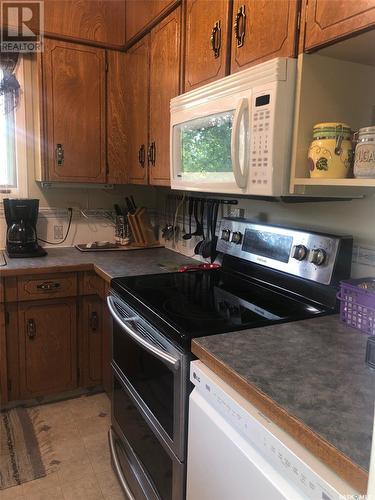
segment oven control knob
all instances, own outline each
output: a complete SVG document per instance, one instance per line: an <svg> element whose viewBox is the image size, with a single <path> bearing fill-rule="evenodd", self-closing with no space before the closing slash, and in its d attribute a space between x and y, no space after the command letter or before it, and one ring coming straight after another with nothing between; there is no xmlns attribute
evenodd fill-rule
<svg viewBox="0 0 375 500"><path fill-rule="evenodd" d="M221 239L225 240L223 241L228 241L230 240L230 236L231 232L229 229L223 229L222 232Z"/></svg>
<svg viewBox="0 0 375 500"><path fill-rule="evenodd" d="M231 242L236 244L240 244L242 240L242 233L240 232L233 232L232 235Z"/></svg>
<svg viewBox="0 0 375 500"><path fill-rule="evenodd" d="M300 244L301 245L295 245L293 248L292 253L292 257L297 260L300 261L304 260L306 258L307 254L307 249L305 246Z"/></svg>
<svg viewBox="0 0 375 500"><path fill-rule="evenodd" d="M323 264L326 260L326 253L324 249L318 248L319 249L314 249L310 251L308 259L311 263L316 265L319 266Z"/></svg>

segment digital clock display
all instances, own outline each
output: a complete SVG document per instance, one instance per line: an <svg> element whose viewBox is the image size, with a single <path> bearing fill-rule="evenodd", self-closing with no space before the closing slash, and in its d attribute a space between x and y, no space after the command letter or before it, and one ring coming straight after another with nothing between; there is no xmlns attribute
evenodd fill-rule
<svg viewBox="0 0 375 500"><path fill-rule="evenodd" d="M293 242L293 237L264 231L259 231L248 229L246 229L242 249L245 252L287 263L289 260L290 253Z"/></svg>

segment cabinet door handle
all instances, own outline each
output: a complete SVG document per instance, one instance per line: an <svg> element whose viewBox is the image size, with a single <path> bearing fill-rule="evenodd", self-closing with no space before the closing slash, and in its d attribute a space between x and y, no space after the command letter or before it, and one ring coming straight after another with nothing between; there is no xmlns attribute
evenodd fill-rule
<svg viewBox="0 0 375 500"><path fill-rule="evenodd" d="M95 311L94 310L91 314L90 319L90 327L93 332L95 332L98 330L99 326L99 317L97 312Z"/></svg>
<svg viewBox="0 0 375 500"><path fill-rule="evenodd" d="M62 144L56 144L56 160L57 166L59 166L63 165L64 161L64 149Z"/></svg>
<svg viewBox="0 0 375 500"><path fill-rule="evenodd" d="M156 160L156 147L155 142L153 142L149 145L148 152L148 162L153 166L155 166Z"/></svg>
<svg viewBox="0 0 375 500"><path fill-rule="evenodd" d="M29 339L34 339L36 335L36 324L34 319L31 318L27 320L27 327L26 325L27 333Z"/></svg>
<svg viewBox="0 0 375 500"><path fill-rule="evenodd" d="M55 282L44 282L38 285L37 284L37 289L39 289L45 291L49 291L56 290L60 288L61 288L61 283Z"/></svg>
<svg viewBox="0 0 375 500"><path fill-rule="evenodd" d="M139 149L138 154L138 159L139 163L143 169L145 166L145 146L146 145L142 144Z"/></svg>
<svg viewBox="0 0 375 500"><path fill-rule="evenodd" d="M220 54L221 44L221 24L219 19L212 28L210 40L213 53L215 58L218 58Z"/></svg>
<svg viewBox="0 0 375 500"><path fill-rule="evenodd" d="M242 47L244 43L244 39L246 30L246 20L245 5L241 5L238 10L235 18L234 27L234 31L236 40L236 44L238 48Z"/></svg>

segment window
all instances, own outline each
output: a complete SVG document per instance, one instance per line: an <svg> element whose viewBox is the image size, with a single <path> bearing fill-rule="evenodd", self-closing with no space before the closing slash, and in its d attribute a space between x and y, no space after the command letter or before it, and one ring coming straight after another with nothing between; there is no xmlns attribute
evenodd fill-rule
<svg viewBox="0 0 375 500"><path fill-rule="evenodd" d="M0 96L0 196L0 200L5 197L27 197L27 171L26 148L25 111L24 94L21 92L20 102L17 108L7 113L3 112L7 104L4 96ZM17 78L22 88L24 87L23 74L23 60L21 59L17 71ZM0 69L0 79L4 76Z"/></svg>

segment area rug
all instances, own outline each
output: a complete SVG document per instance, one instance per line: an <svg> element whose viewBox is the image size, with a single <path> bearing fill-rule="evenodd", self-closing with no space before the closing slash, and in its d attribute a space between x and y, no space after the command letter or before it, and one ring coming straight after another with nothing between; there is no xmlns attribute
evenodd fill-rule
<svg viewBox="0 0 375 500"><path fill-rule="evenodd" d="M8 411L4 411L0 413L0 490L14 486L39 478L43 477L56 470L56 461L54 461L54 456L50 432L50 427L41 419L37 408L16 408Z"/></svg>

